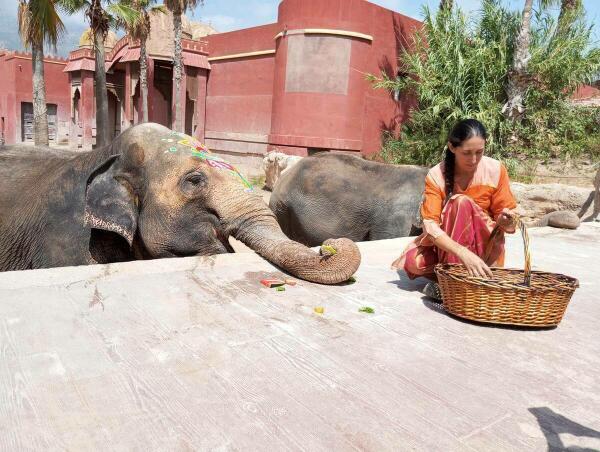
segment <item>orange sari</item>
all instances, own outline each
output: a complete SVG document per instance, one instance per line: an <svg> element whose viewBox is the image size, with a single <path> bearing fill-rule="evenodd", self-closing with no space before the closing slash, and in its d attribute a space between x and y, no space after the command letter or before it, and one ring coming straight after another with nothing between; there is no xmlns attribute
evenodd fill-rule
<svg viewBox="0 0 600 452"><path fill-rule="evenodd" d="M434 266L438 263L459 263L457 256L434 247L434 239L444 234L482 258L491 233L496 224L496 220L504 208L513 209L517 206L510 188L508 174L504 166L499 161L483 156L469 186L463 192L458 185L454 187L456 194L445 203L445 183L443 162L431 169L426 179L424 197L421 209L424 233L407 246L400 258L399 266L404 268L411 280L421 275L435 280ZM504 234L500 233L494 243L487 264L501 267L504 263Z"/></svg>

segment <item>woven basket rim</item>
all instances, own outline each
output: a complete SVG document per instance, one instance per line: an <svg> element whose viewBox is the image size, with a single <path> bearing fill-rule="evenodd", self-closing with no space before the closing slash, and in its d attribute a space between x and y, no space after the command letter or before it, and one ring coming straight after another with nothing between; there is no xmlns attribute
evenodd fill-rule
<svg viewBox="0 0 600 452"><path fill-rule="evenodd" d="M450 277L464 284L468 284L474 286L482 286L489 288L485 283L486 280L482 278L455 274L452 270L459 268L465 268L464 264L456 263L441 263L436 265L434 270L436 274L445 277ZM516 290L525 291L548 292L553 292L559 290L573 290L579 287L579 283L578 279L564 274L544 271L534 270L530 275L544 275L565 278L564 282L569 284L570 288L560 288L558 289L553 287L545 288L525 286L498 287L497 290ZM500 267L490 267L491 271L498 270L511 273L525 274L523 269Z"/></svg>
<svg viewBox="0 0 600 452"><path fill-rule="evenodd" d="M553 322L546 324L538 324L523 322L502 321L494 320L488 320L481 318L476 319L467 315L458 314L452 310L448 309L447 305L443 304L442 306L445 311L453 316L476 323L480 323L490 325L511 326L533 328L545 329L552 328L558 326L561 322Z"/></svg>

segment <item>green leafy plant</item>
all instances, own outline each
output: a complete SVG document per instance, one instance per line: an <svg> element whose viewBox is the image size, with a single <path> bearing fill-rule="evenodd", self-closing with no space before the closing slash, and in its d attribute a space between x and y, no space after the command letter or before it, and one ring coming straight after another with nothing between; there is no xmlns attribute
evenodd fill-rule
<svg viewBox="0 0 600 452"><path fill-rule="evenodd" d="M381 155L388 162L409 164L432 165L440 160L449 130L462 118L476 118L486 125L489 135L487 154L502 159L513 174L522 161L533 157L543 159L555 156L565 157L586 154L598 157L598 109L574 107L567 101L577 86L591 81L600 71L600 51L591 40L591 29L581 14L574 18L568 31L557 32L557 22L543 4L535 11L531 28L530 61L528 67L528 88L525 99L527 110L522 122L509 120L501 112L507 100L506 89L507 76L512 66L516 40L520 25L520 11L510 11L500 0L484 0L480 11L471 18L458 9L446 10L434 14L424 7L422 28L414 37L414 44L403 51L399 63L410 76L402 78L379 77L369 76L375 88L398 90L412 94L417 100L417 108L413 109L409 121L404 124L398 135L386 132Z"/></svg>

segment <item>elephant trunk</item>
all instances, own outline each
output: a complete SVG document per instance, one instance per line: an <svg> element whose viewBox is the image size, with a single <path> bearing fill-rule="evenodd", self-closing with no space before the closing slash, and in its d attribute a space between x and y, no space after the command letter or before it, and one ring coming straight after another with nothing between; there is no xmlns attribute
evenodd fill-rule
<svg viewBox="0 0 600 452"><path fill-rule="evenodd" d="M325 284L334 284L346 281L356 272L360 264L361 258L360 251L354 242L346 238L330 239L325 242L319 253L285 236L278 224L273 213L258 195L244 194L242 202L230 202L219 206L218 213L223 222L228 226L231 234L269 261L295 276L308 281Z"/></svg>

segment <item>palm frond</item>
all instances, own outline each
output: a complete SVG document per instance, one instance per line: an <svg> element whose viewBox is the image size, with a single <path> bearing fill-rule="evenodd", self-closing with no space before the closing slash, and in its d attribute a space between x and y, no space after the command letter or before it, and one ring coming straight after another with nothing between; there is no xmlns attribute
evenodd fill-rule
<svg viewBox="0 0 600 452"><path fill-rule="evenodd" d="M18 27L21 38L25 47L29 48L32 44L37 43L42 44L47 43L55 48L58 41L65 30L64 25L56 9L56 4L54 0L23 0L19 2L18 13Z"/></svg>
<svg viewBox="0 0 600 452"><path fill-rule="evenodd" d="M92 4L87 0L57 0L57 4L59 8L67 14L71 15L81 11L87 10Z"/></svg>
<svg viewBox="0 0 600 452"><path fill-rule="evenodd" d="M128 4L124 2L118 2L107 5L106 10L111 17L116 26L121 27L125 27L133 25L140 20L141 16L140 12L133 7Z"/></svg>

